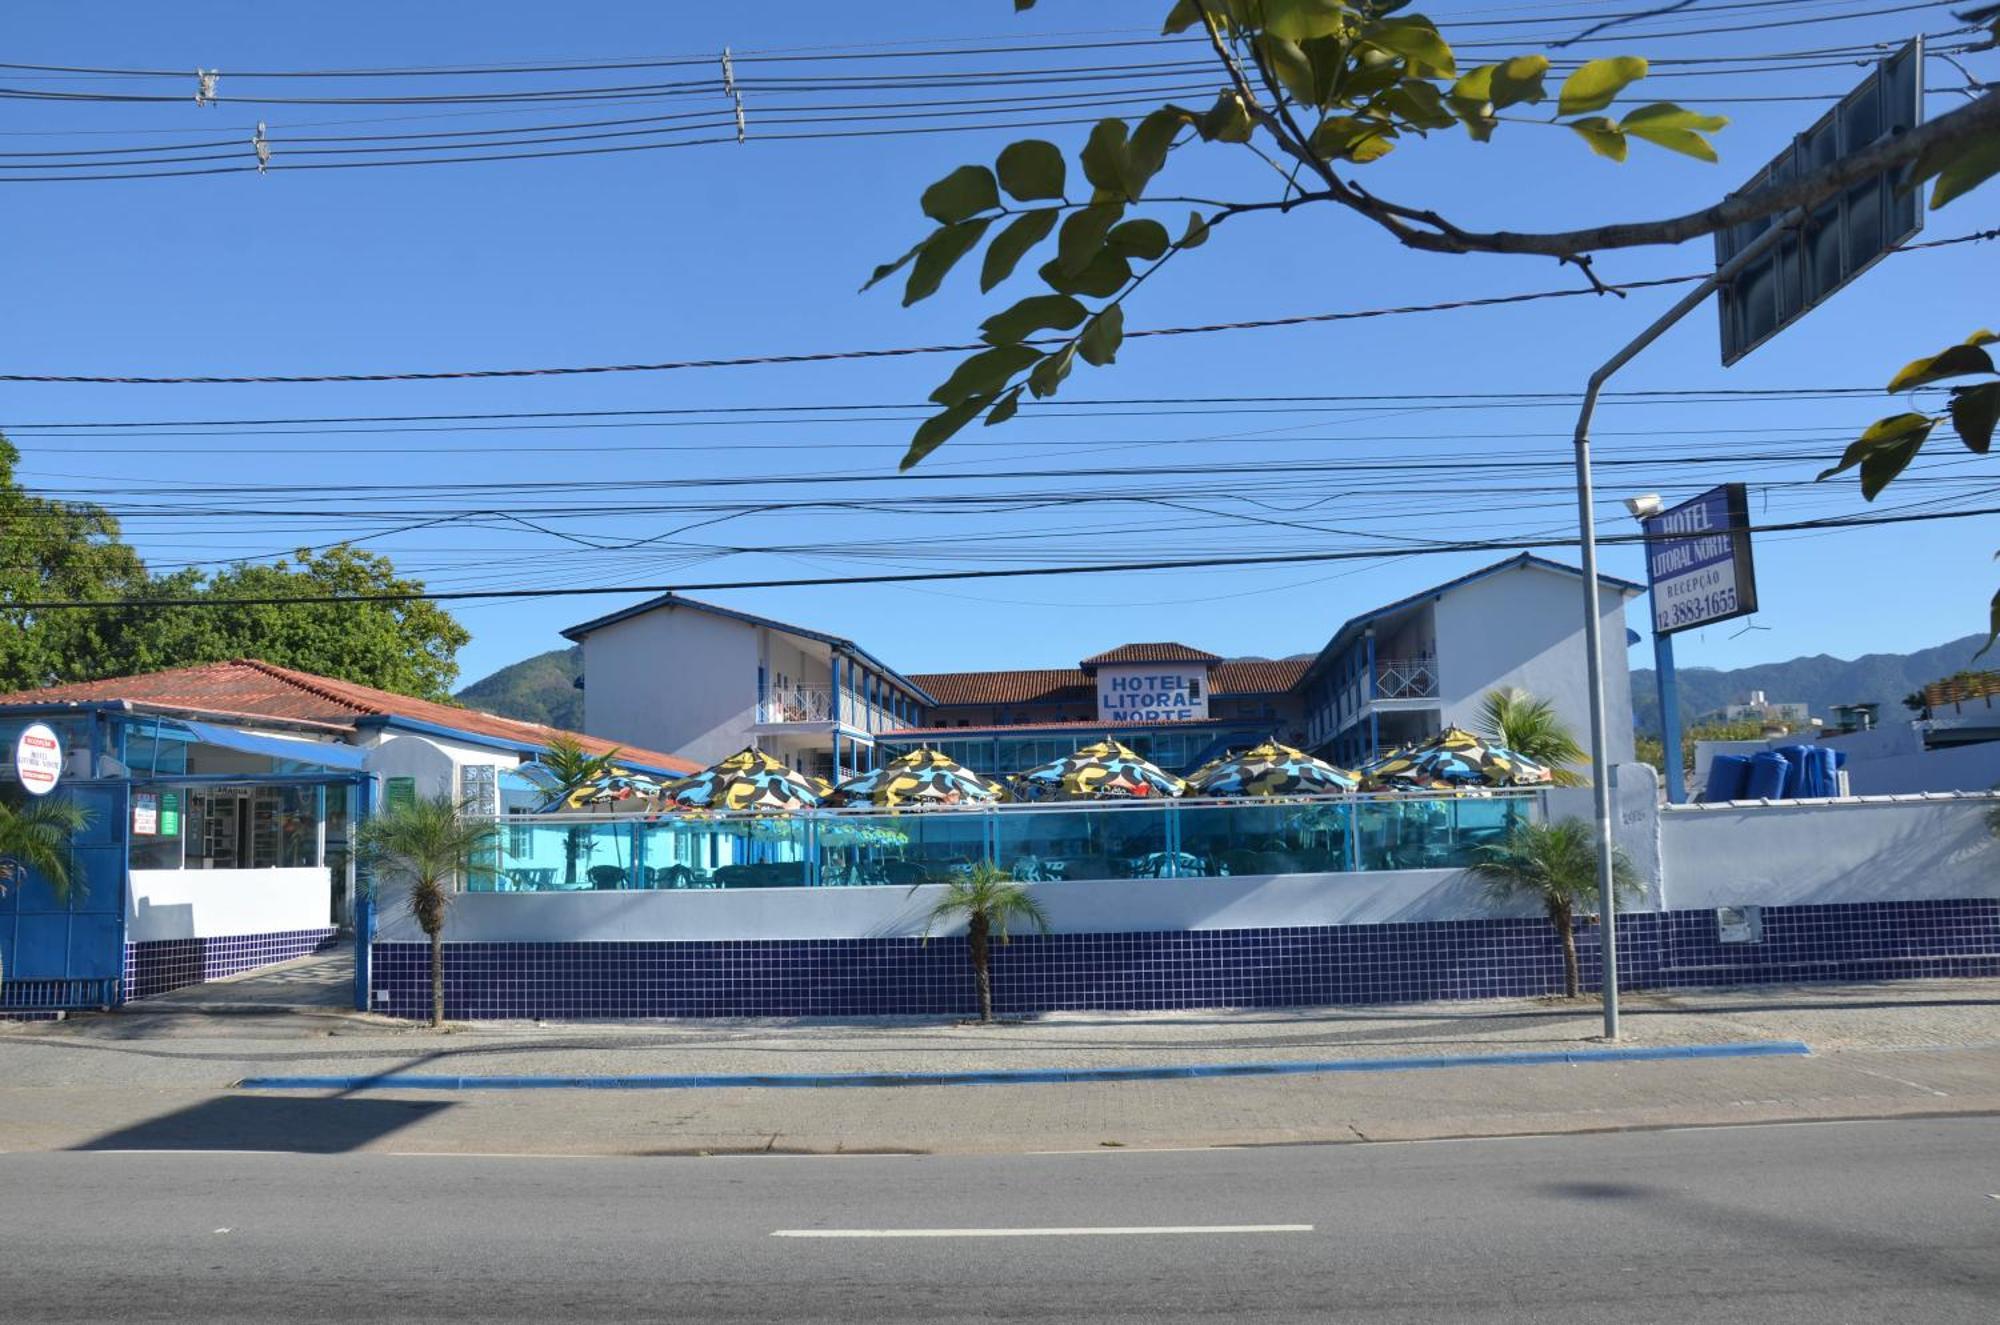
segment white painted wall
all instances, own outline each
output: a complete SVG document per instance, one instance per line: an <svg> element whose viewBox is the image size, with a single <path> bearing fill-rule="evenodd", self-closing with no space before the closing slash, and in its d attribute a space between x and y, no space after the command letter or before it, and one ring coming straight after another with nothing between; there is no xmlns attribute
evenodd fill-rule
<svg viewBox="0 0 2000 1325"><path fill-rule="evenodd" d="M1446 724L1475 726L1482 696L1496 687L1516 686L1549 700L1586 746L1590 727L1581 584L1575 575L1529 566L1490 576L1450 591L1436 605L1440 697ZM1625 595L1615 588L1600 586L1599 599L1604 642L1608 755L1613 764L1631 763L1635 756L1625 617Z"/></svg>
<svg viewBox="0 0 2000 1325"><path fill-rule="evenodd" d="M457 895L448 913L446 939L453 942L584 942L891 937L919 935L940 888L851 887L638 892L468 893ZM1458 871L1433 870L1349 874L1051 882L1030 885L1059 933L1157 932L1470 919L1498 914L1485 905L1475 884ZM404 906L389 901L381 916L380 941L417 942L424 937Z"/></svg>
<svg viewBox="0 0 2000 1325"><path fill-rule="evenodd" d="M1988 796L1962 799L1794 802L1767 806L1667 807L1660 818L1668 904L1673 910L1742 905L1780 905L2000 897L2000 840L1989 830L1985 817L1998 801Z"/></svg>
<svg viewBox="0 0 2000 1325"><path fill-rule="evenodd" d="M240 870L131 870L126 942L221 937L326 928L332 926L330 875L325 867Z"/></svg>
<svg viewBox="0 0 2000 1325"><path fill-rule="evenodd" d="M749 728L755 715L759 628L744 622L694 609L665 606L593 631L584 639L585 729L589 735L679 755L706 766L750 744Z"/></svg>

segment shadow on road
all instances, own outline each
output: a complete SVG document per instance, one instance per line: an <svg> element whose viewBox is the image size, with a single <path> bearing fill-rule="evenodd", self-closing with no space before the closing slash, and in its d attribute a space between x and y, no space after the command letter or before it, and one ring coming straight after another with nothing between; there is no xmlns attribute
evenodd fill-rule
<svg viewBox="0 0 2000 1325"><path fill-rule="evenodd" d="M85 1151L150 1150L280 1151L333 1154L356 1150L453 1106L447 1102L336 1098L287 1098L256 1096L220 1097L112 1131L72 1148Z"/></svg>

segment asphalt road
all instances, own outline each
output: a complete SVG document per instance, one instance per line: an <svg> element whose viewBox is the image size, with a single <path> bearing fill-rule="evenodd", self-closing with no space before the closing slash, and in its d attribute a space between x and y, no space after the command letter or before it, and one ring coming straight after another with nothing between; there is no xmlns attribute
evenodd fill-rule
<svg viewBox="0 0 2000 1325"><path fill-rule="evenodd" d="M1423 1143L983 1157L926 1156L635 1158L116 1152L0 1154L0 1321L638 1320L877 1321L1085 1320L1649 1322L1994 1322L2000 1307L2000 1118L1960 1118Z"/></svg>

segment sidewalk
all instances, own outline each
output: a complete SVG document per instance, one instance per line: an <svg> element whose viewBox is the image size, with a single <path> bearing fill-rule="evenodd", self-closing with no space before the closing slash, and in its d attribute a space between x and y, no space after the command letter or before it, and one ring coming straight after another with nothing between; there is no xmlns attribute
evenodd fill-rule
<svg viewBox="0 0 2000 1325"><path fill-rule="evenodd" d="M760 1150L1010 1150L1404 1138L1931 1113L2000 1112L2000 981L1935 981L1627 996L1624 1044L1646 1047L1804 1040L1813 1057L1461 1068L1180 1081L869 1089L272 1093L231 1090L248 1076L586 1076L969 1072L1488 1055L1600 1047L1597 1003L1532 1000L1363 1008L1161 1014L1062 1014L993 1028L913 1020L825 1023L791 1020L573 1024L485 1023L438 1032L331 1008L255 1011L244 983L65 1023L16 1025L0 1033L0 1146L15 1150L83 1145L354 1148L537 1153L641 1153ZM283 993L297 986L266 976L266 987Z"/></svg>

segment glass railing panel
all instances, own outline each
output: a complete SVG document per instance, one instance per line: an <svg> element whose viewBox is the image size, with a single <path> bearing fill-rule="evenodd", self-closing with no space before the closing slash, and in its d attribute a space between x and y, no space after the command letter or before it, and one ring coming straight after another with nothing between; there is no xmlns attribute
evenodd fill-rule
<svg viewBox="0 0 2000 1325"><path fill-rule="evenodd" d="M1341 872L1348 868L1348 844L1351 831L1351 805L1316 802L1269 803L1251 800L1239 803L1177 807L1183 873L1210 877Z"/></svg>

